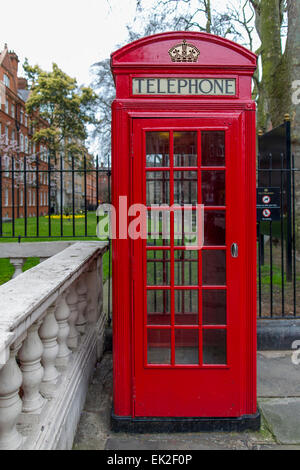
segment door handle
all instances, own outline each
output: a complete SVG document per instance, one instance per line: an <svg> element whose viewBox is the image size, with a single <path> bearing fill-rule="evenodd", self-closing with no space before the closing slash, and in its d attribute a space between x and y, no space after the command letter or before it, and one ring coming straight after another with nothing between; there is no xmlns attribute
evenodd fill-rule
<svg viewBox="0 0 300 470"><path fill-rule="evenodd" d="M232 243L231 248L231 254L233 258L237 258L238 256L238 244L236 243Z"/></svg>

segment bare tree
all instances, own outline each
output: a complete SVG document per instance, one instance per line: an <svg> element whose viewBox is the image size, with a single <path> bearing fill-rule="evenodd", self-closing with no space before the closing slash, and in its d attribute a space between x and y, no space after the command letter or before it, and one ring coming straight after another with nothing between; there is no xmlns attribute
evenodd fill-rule
<svg viewBox="0 0 300 470"><path fill-rule="evenodd" d="M232 20L230 10L226 11L218 11L213 8L213 0L157 0L149 11L145 6L144 0L137 0L136 13L131 23L127 25L128 37L127 43L145 36L167 31L184 30L191 30L217 34L235 40L242 40L242 32ZM115 96L115 89L110 69L110 62L108 58L93 65L92 70L94 77L92 84L92 88L96 91L99 97L99 103L98 105L99 113L98 117L100 122L91 133L91 137L97 145L99 149L101 159L107 164L110 158L110 144L111 140L110 136L111 122L111 104Z"/></svg>
<svg viewBox="0 0 300 470"><path fill-rule="evenodd" d="M94 64L91 69L94 77L91 85L94 90L99 96L98 107L98 117L99 123L92 129L91 138L96 142L99 149L100 158L107 166L110 160L111 144L111 105L115 97L115 87L110 68L110 59L105 59Z"/></svg>

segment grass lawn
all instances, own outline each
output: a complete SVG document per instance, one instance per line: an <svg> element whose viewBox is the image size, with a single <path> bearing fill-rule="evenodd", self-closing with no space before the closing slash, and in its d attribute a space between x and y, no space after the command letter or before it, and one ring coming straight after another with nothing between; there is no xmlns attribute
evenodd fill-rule
<svg viewBox="0 0 300 470"><path fill-rule="evenodd" d="M26 242L43 241L49 241L74 239L83 239L97 240L96 231L96 216L95 212L87 212L87 225L86 232L88 236L85 238L85 218L75 218L75 238L73 236L73 219L71 218L62 220L62 228L61 225L61 218L49 219L48 216L27 218L27 235ZM25 237L25 221L23 218L15 219L14 233L13 230L13 222L3 222L3 235L1 238L1 242L9 242L18 241L18 237ZM49 224L50 226L50 237L49 234Z"/></svg>
<svg viewBox="0 0 300 470"><path fill-rule="evenodd" d="M73 222L72 218L68 219L63 219L61 228L61 218L51 219L51 237L49 237L49 219L47 216L38 218L34 217L27 218L27 235L29 238L23 238L25 235L25 226L23 218L15 219L14 236L13 235L13 226L12 222L3 222L3 237L0 237L0 243L17 242L19 236L22 243L33 242L68 240L98 240L96 233L96 215L94 211L87 214L87 228L85 228L85 218L75 218L75 237L73 237ZM0 259L0 285L10 280L13 274L14 270L8 259ZM107 251L103 258L103 278L105 281L108 277L109 266L108 265L109 255ZM28 258L23 267L23 272L39 263L39 258ZM87 233L87 238L84 234Z"/></svg>

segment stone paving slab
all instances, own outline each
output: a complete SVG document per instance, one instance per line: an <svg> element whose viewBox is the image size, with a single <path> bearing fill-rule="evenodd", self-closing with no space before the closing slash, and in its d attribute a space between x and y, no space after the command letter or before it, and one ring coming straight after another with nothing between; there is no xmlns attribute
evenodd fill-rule
<svg viewBox="0 0 300 470"><path fill-rule="evenodd" d="M277 441L283 444L300 444L300 398L272 398L268 399L261 399L259 405L267 422Z"/></svg>
<svg viewBox="0 0 300 470"><path fill-rule="evenodd" d="M248 450L254 448L257 444L255 439L251 439L247 434L238 434L234 435L230 433L229 434L221 433L196 433L192 435L186 434L182 434L174 435L163 438L160 434L148 436L144 434L142 435L130 435L122 437L116 435L108 437L105 448L107 450L194 450L204 450L208 449L213 450Z"/></svg>
<svg viewBox="0 0 300 470"><path fill-rule="evenodd" d="M291 351L266 351L258 353L258 385L259 405L263 415L261 432L215 433L137 434L113 433L110 428L110 416L112 400L112 362L111 353L106 353L101 362L96 368L89 388L85 405L77 431L74 443L74 449L117 450L200 450L209 449L216 450L235 449L248 450L252 449L265 450L300 450L300 367L291 363Z"/></svg>
<svg viewBox="0 0 300 470"><path fill-rule="evenodd" d="M291 351L265 351L263 352L258 352L257 358L258 382L258 397L300 397L300 365L293 365L291 358Z"/></svg>
<svg viewBox="0 0 300 470"><path fill-rule="evenodd" d="M86 401L74 442L73 450L167 450L203 450L208 449L215 450L238 449L242 450L259 449L263 446L268 446L272 447L275 443L271 434L264 429L260 432L222 433L181 433L137 434L113 433L110 428L110 416L112 400L112 359L110 353L106 353L101 362L95 369L94 374L88 392Z"/></svg>

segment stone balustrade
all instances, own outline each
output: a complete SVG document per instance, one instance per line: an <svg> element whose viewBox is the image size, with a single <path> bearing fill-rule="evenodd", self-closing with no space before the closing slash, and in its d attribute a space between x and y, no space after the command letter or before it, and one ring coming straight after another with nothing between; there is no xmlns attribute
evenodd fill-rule
<svg viewBox="0 0 300 470"><path fill-rule="evenodd" d="M0 243L0 258L8 258L11 264L15 268L14 273L12 277L13 279L22 273L22 269L26 259L32 257L39 258L41 262L55 255L73 244L78 242L70 240L71 241L43 242L34 242L26 243L28 242L16 243Z"/></svg>
<svg viewBox="0 0 300 470"><path fill-rule="evenodd" d="M107 244L99 242L77 242L53 255L53 250L49 245L42 258L49 258L31 269L21 274L16 273L23 259L32 255L32 248L26 246L26 250L6 255L15 261L16 271L13 279L0 287L0 449L31 449L35 450L70 449L84 402L90 376L97 360L102 354L104 341L105 315L102 310L102 257L107 248Z"/></svg>

